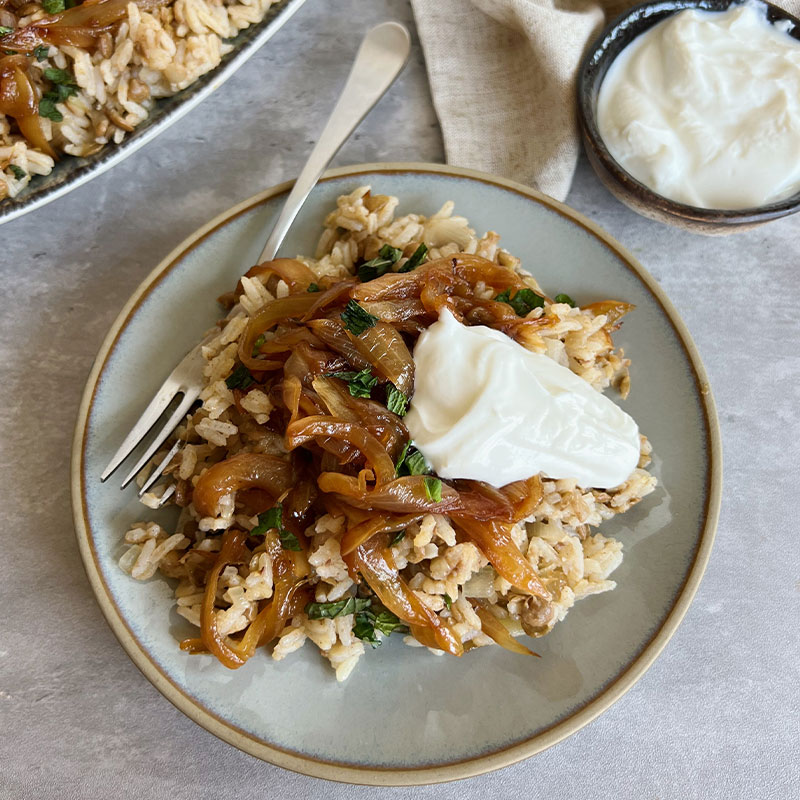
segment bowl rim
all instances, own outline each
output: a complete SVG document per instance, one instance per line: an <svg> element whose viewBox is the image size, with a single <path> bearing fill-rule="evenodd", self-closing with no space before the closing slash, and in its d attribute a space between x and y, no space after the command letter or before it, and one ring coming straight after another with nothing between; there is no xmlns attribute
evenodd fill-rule
<svg viewBox="0 0 800 800"><path fill-rule="evenodd" d="M268 41L276 34L303 5L307 0L279 0L280 6L274 5L266 10L264 19L254 25L264 25L258 34L233 54L230 59L197 78L195 82L186 87L181 92L197 87L193 93L177 104L136 136L130 135L118 144L108 143L97 153L98 159L76 167L74 172L59 183L28 192L28 186L19 196L23 199L9 198L13 202L6 204L0 201L0 225L21 217L60 198L109 170L143 147L199 105L231 77ZM166 100L176 97L177 93L162 99ZM71 159L80 159L75 156L67 156ZM240 33L244 33L249 29L243 29Z"/></svg>
<svg viewBox="0 0 800 800"><path fill-rule="evenodd" d="M578 68L577 91L577 114L586 149L596 158L626 192L636 194L655 211L689 222L722 226L749 225L767 221L792 214L800 211L800 191L785 199L761 206L738 209L718 209L698 207L672 200L658 193L637 179L622 167L610 153L599 131L596 112L596 98L608 69L619 54L609 56L609 46L625 35L631 24L643 17L647 19L654 18L644 29L632 37L623 50L646 31L667 18L683 10L725 11L735 6L755 5L766 9L770 23L785 19L793 24L793 36L800 40L800 20L784 9L765 0L653 0L632 6L609 22L588 47Z"/></svg>
<svg viewBox="0 0 800 800"><path fill-rule="evenodd" d="M691 604L709 560L719 516L722 486L722 453L720 429L708 377L690 333L669 299L653 278L618 242L587 218L563 204L519 183L473 170L437 164L381 162L342 167L326 171L321 181L371 174L431 174L469 180L505 189L541 204L568 219L609 249L655 298L675 332L693 374L704 423L707 454L706 475L708 490L701 532L691 565L666 618L624 670L599 694L564 719L524 741L472 758L408 769L371 767L322 760L267 744L219 717L185 692L166 675L146 651L126 623L102 575L89 524L84 485L84 465L89 419L101 375L120 336L144 299L156 288L164 276L188 253L224 224L274 197L288 192L294 182L287 181L257 194L215 217L172 250L138 286L118 315L102 343L85 385L73 439L71 461L71 486L74 527L84 568L104 617L126 652L143 674L173 705L212 734L253 756L298 773L334 781L377 786L425 785L467 778L504 767L541 752L579 730L611 706L641 678L672 637Z"/></svg>

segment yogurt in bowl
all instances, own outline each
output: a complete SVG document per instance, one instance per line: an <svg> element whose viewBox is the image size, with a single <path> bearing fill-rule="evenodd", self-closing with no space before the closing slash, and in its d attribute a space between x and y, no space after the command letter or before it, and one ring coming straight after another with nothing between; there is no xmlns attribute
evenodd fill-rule
<svg viewBox="0 0 800 800"><path fill-rule="evenodd" d="M583 64L579 81L579 116L590 161L611 191L640 214L703 232L725 233L797 211L800 206L800 21L764 2L729 3L701 2L662 2L639 6L612 24L601 36Z"/></svg>

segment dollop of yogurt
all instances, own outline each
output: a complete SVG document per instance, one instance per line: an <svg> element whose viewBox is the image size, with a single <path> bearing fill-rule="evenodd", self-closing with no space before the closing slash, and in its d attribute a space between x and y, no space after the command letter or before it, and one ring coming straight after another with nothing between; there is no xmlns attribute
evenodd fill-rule
<svg viewBox="0 0 800 800"><path fill-rule="evenodd" d="M630 416L576 374L545 355L531 352L506 335L484 326L464 326L445 308L436 322L420 335L413 353L416 370L414 392L405 422L416 446L440 477L476 479L497 487L541 473L553 479L572 478L584 487L612 488L624 482L637 466L640 450L638 426Z"/></svg>
<svg viewBox="0 0 800 800"><path fill-rule="evenodd" d="M769 23L762 8L744 4L723 11L682 10L638 36L614 60L601 84L596 105L599 132L612 157L633 177L668 199L701 208L738 209L757 207L784 199L800 190L800 42L789 35L782 25Z"/></svg>

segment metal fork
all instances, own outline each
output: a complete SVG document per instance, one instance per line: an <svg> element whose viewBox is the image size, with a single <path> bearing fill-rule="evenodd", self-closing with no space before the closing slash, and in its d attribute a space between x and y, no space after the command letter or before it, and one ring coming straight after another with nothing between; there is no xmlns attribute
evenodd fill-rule
<svg viewBox="0 0 800 800"><path fill-rule="evenodd" d="M346 83L319 139L295 183L259 258L258 263L273 259L303 203L338 150L392 84L406 63L410 49L410 37L405 27L397 22L385 22L371 29L362 41ZM164 442L189 412L202 390L205 360L201 353L202 342L187 354L167 378L112 458L100 478L104 482L135 449L177 397L182 394L181 401L154 437L144 453L121 483L124 489L148 463ZM182 445L177 441L139 490L140 497L158 480ZM161 497L161 504L176 490L173 483Z"/></svg>

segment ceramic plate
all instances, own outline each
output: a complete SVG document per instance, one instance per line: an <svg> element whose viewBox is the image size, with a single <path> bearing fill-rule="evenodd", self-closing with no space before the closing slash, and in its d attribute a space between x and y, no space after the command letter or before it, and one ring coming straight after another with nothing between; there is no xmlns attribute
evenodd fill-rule
<svg viewBox="0 0 800 800"><path fill-rule="evenodd" d="M214 299L229 289L257 257L288 190L288 184L266 191L215 219L183 243L150 274L123 309L104 342L87 383L74 442L72 479L76 528L83 559L97 598L112 628L135 663L170 701L209 731L255 756L302 773L339 780L373 784L427 783L464 777L497 768L538 752L579 729L619 698L647 669L677 627L695 593L711 549L720 497L721 461L717 422L705 373L685 326L655 281L618 244L578 213L521 185L474 172L430 165L367 165L330 171L310 196L282 250L283 254L313 253L325 214L339 196L363 184L400 198L399 214L417 210L430 215L450 198L480 233L493 228L551 295L564 290L583 303L610 297L637 304L615 339L633 360L631 395L623 404L653 443L659 488L624 516L606 522L600 530L623 541L626 559L614 574L617 590L581 601L551 634L535 642L542 659L527 659L492 646L457 658L433 656L393 638L364 656L347 682L338 685L327 662L311 646L278 663L264 652L238 671L228 671L210 657L184 655L177 644L191 627L172 611L172 591L165 581L135 582L117 568L122 536L130 522L155 516L136 502L133 488L121 493L116 479L101 486L98 475L163 378L220 313ZM175 515L163 510L158 521L169 526Z"/></svg>
<svg viewBox="0 0 800 800"><path fill-rule="evenodd" d="M62 196L112 167L140 148L186 114L217 89L247 61L266 41L270 39L306 0L280 0L268 10L263 20L240 32L232 41L233 49L223 57L219 66L202 76L190 86L170 97L158 100L147 119L143 122L119 144L110 144L92 156L81 158L64 156L50 174L33 178L25 190L16 197L0 200L0 224L20 216Z"/></svg>

